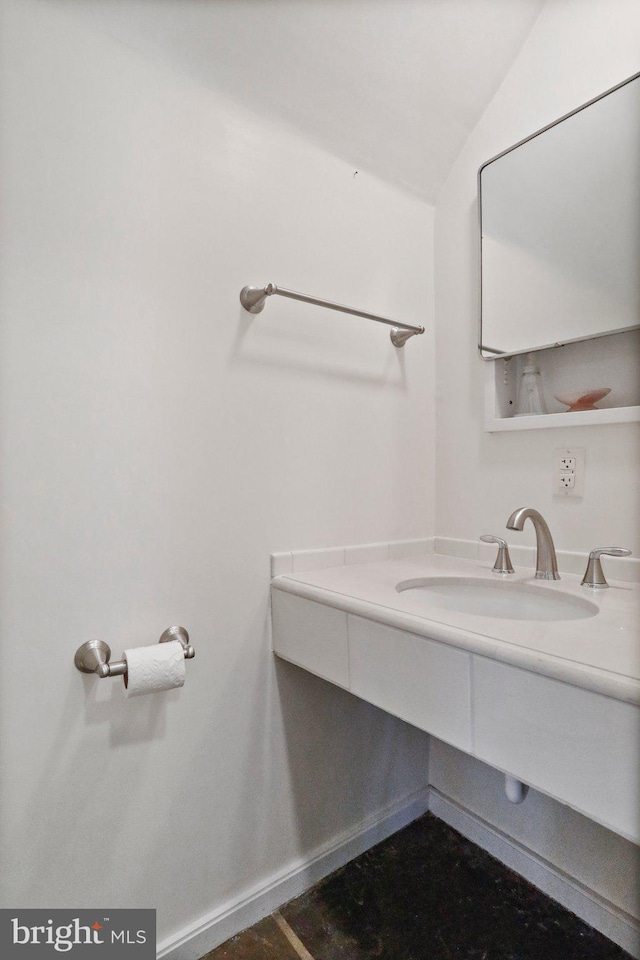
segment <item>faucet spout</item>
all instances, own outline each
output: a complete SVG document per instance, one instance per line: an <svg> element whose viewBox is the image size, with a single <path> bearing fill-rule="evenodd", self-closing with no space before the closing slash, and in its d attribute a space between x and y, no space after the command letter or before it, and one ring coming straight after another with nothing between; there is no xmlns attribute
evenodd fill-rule
<svg viewBox="0 0 640 960"><path fill-rule="evenodd" d="M557 580L561 579L558 573L555 549L553 541L548 525L540 513L532 508L523 507L514 511L509 518L506 525L508 529L522 531L526 520L530 519L533 523L536 535L537 554L536 559L536 579Z"/></svg>

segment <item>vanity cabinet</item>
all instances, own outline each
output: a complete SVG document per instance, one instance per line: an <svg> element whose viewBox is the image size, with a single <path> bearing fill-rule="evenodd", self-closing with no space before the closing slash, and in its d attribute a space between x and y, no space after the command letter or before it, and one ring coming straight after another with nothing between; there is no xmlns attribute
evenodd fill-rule
<svg viewBox="0 0 640 960"><path fill-rule="evenodd" d="M348 637L351 692L450 744L468 752L471 746L470 655L464 651L352 615L348 619Z"/></svg>
<svg viewBox="0 0 640 960"><path fill-rule="evenodd" d="M474 754L479 758L556 798L617 832L632 838L640 837L640 785L637 766L640 755L640 707L611 698L495 661L475 656L473 667Z"/></svg>
<svg viewBox="0 0 640 960"><path fill-rule="evenodd" d="M470 654L348 613L275 589L272 593L273 649L277 655L351 692L359 697L463 750L471 750Z"/></svg>
<svg viewBox="0 0 640 960"><path fill-rule="evenodd" d="M392 615L386 607L371 604L371 617L352 612L355 601L333 593L332 600L347 609L303 597L275 585L272 591L274 653L348 691L552 797L635 842L640 842L640 779L637 772L640 753L640 705L588 689L500 659L500 648L511 644L494 645L495 656L481 655L455 642L432 639L427 620L421 633L379 622Z"/></svg>
<svg viewBox="0 0 640 960"><path fill-rule="evenodd" d="M347 639L347 613L328 606L277 590L272 592L272 612L274 651L278 655L339 686L349 689L349 663Z"/></svg>

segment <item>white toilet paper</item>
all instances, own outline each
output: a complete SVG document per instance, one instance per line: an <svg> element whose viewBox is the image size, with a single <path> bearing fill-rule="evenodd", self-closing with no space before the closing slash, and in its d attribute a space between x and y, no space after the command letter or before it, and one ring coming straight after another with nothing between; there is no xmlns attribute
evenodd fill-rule
<svg viewBox="0 0 640 960"><path fill-rule="evenodd" d="M134 696L181 687L185 684L185 661L183 647L178 640L125 650L123 656L127 663L127 673L124 678L127 698Z"/></svg>

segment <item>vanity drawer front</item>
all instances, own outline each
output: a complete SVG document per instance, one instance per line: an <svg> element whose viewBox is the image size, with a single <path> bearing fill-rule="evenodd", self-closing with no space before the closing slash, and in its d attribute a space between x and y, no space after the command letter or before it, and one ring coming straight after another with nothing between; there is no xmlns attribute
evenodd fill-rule
<svg viewBox="0 0 640 960"><path fill-rule="evenodd" d="M471 746L470 687L470 655L454 648L349 614L348 622L351 692L414 725L463 750L469 751Z"/></svg>
<svg viewBox="0 0 640 960"><path fill-rule="evenodd" d="M475 656L473 665L474 685L475 752L478 757L534 786L636 842L640 839L640 708L517 668Z"/></svg>
<svg viewBox="0 0 640 960"><path fill-rule="evenodd" d="M347 614L331 607L295 596L277 589L272 589L272 602L273 649L276 654L331 682L348 689L349 685L349 673L347 643Z"/></svg>

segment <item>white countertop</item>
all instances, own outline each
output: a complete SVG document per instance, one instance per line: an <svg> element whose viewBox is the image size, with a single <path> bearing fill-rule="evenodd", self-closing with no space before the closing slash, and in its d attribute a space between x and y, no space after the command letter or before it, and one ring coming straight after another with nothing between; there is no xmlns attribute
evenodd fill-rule
<svg viewBox="0 0 640 960"><path fill-rule="evenodd" d="M278 576L273 579L271 587L381 623L504 662L627 702L640 704L640 585L619 581L610 581L610 589L593 590L580 586L580 577L562 573L560 581L535 580L532 569L516 568L516 573L506 578L510 582L531 585L540 590L557 591L586 599L598 607L597 615L577 620L549 621L513 620L474 615L427 606L424 599L411 591L397 592L396 583L416 578L442 576L504 579L476 561L433 555L408 559L346 565Z"/></svg>

